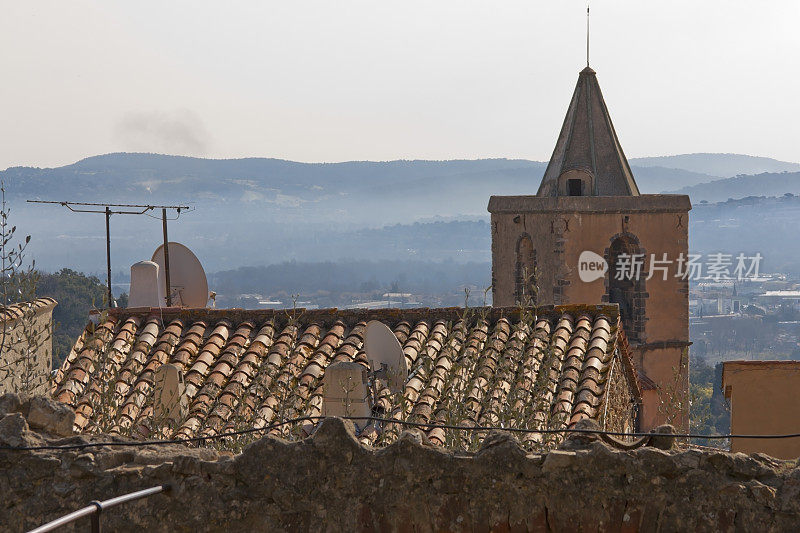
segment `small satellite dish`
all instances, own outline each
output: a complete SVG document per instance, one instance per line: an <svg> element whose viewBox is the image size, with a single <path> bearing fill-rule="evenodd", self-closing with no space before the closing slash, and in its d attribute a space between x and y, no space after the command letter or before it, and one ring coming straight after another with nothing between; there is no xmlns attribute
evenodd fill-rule
<svg viewBox="0 0 800 533"><path fill-rule="evenodd" d="M408 373L408 369L402 347L391 329L381 322L374 320L367 323L364 343L365 351L375 377L386 381L387 385L392 392L399 392L403 390Z"/></svg>
<svg viewBox="0 0 800 533"><path fill-rule="evenodd" d="M208 284L205 272L199 260L189 248L177 242L169 242L169 256L170 284L173 306L200 308L205 308L209 297ZM151 260L159 265L158 282L164 295L166 295L166 277L164 255L164 246L160 245L154 253Z"/></svg>

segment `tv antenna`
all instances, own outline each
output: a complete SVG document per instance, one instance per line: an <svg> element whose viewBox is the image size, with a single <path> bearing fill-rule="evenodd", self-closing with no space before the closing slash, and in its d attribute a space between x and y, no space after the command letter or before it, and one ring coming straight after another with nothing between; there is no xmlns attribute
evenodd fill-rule
<svg viewBox="0 0 800 533"><path fill-rule="evenodd" d="M172 220L177 220L182 211L189 211L191 207L183 205L159 205L125 204L94 203L63 201L27 200L28 203L51 204L63 206L73 213L105 214L107 275L107 288L108 306L111 307L113 300L111 282L110 217L117 214L154 216L150 212L159 209L161 210L162 226L164 245L164 260L165 278L167 290L166 295L168 308L172 305L171 298L169 272L169 250L167 226L167 210L176 210L177 216Z"/></svg>

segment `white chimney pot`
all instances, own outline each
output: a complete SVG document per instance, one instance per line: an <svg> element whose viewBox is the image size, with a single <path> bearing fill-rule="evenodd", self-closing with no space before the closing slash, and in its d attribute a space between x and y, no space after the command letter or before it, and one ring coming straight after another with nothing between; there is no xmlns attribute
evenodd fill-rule
<svg viewBox="0 0 800 533"><path fill-rule="evenodd" d="M131 281L128 307L162 307L166 304L162 286L158 283L159 265L152 261L141 261L131 265Z"/></svg>

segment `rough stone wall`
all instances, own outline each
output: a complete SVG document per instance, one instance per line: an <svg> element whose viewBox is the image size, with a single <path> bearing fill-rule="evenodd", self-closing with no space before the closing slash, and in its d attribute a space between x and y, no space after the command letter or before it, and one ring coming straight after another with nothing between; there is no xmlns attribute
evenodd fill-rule
<svg viewBox="0 0 800 533"><path fill-rule="evenodd" d="M613 272L591 282L581 282L578 270L580 253L590 251L608 259L608 249L614 238L624 234L634 237L639 246L639 252L645 254L645 277L650 264L650 254L655 254L658 260L664 252L670 262L667 280L662 279L663 274L658 270L646 284L645 306L646 320L638 342L653 343L671 341L688 342L688 281L677 276L677 260L681 253L686 257L688 250L688 212L690 208L688 198L680 195L645 195L637 197L577 197L555 198L527 197L492 197L489 207L492 219L493 304L497 306L513 306L517 240L523 235L530 235L537 255L537 270L540 293L539 304L597 304L607 301L608 281ZM635 338L630 330L628 338Z"/></svg>
<svg viewBox="0 0 800 533"><path fill-rule="evenodd" d="M41 299L31 304L18 304L13 307L13 311L0 311L0 334L3 338L3 344L0 348L0 393L22 390L38 394L46 394L48 389L47 381L52 367L52 336L53 324L52 315L55 301L51 299ZM29 339L36 342L35 350L30 353Z"/></svg>
<svg viewBox="0 0 800 533"><path fill-rule="evenodd" d="M620 354L616 351L608 377L609 382L606 386L606 393L603 398L598 421L603 428L610 431L623 432L631 432L636 430L635 423L639 406L631 390L631 386L625 374Z"/></svg>
<svg viewBox="0 0 800 533"><path fill-rule="evenodd" d="M559 282L566 279L568 272L563 257L565 241L563 216L551 213L541 213L523 212L519 213L491 213L492 243L492 282L493 306L514 306L518 304L515 292L517 275L516 270L518 243L523 234L530 237L536 257L536 269L535 276L538 289L537 304L562 304L563 300L563 286ZM600 304L600 298L596 298L596 303ZM592 303L572 301L571 303Z"/></svg>
<svg viewBox="0 0 800 533"><path fill-rule="evenodd" d="M794 462L698 449L667 451L648 447L620 452L592 439L569 439L567 448L540 455L527 455L509 434L494 433L476 454L458 454L426 445L418 433L406 432L395 444L377 451L360 446L344 421L329 418L311 438L293 444L274 438L259 439L238 456L179 446L105 447L68 451L13 451L0 448L0 523L6 531L23 531L87 505L90 500L108 498L160 484L170 484L172 491L104 511L103 526L110 531L269 531L284 530L363 531L552 531L577 530L621 531L734 531L791 531L800 521L800 470ZM52 435L70 416L48 400L0 401L0 445L90 443L86 436L56 437ZM73 530L86 530L89 520L83 519ZM28 425L40 427L40 433L33 432Z"/></svg>

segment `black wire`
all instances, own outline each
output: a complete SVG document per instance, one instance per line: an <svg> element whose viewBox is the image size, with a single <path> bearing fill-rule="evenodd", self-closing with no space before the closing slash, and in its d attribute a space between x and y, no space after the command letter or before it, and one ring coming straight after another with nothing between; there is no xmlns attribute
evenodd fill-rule
<svg viewBox="0 0 800 533"><path fill-rule="evenodd" d="M795 438L800 437L800 433L791 434L769 435L723 434L713 434L709 435L697 434L663 434L648 432L636 432L630 433L601 430L573 428L553 429L540 429L514 428L498 426L466 426L429 423L421 423L373 417L338 417L349 420L367 420L392 423L416 427L423 427L433 429L439 428L444 429L480 431L495 431L493 430L521 433L553 434L564 433L595 434L599 435L632 437L657 436L672 436L678 438L694 438L717 439L742 438L762 438L766 439ZM322 419L326 417L310 417Z"/></svg>
<svg viewBox="0 0 800 533"><path fill-rule="evenodd" d="M678 438L725 439L737 438L770 439L799 438L800 433L771 435L731 434L713 434L709 435L695 434L665 434L638 432L630 433L589 429L540 429L512 428L497 426L469 426L414 422L376 417L338 417L345 420L358 421L369 421L398 424L406 426L433 429L445 429L475 431L492 431L496 430L517 433L555 434L566 433L604 435L619 437L670 436ZM305 416L286 420L258 428L251 428L205 436L174 439L152 440L113 441L59 445L15 446L0 446L0 450L19 451L60 450L69 450L108 446L139 446L193 443L266 431L290 424L306 421L317 421L335 417L315 416Z"/></svg>
<svg viewBox="0 0 800 533"><path fill-rule="evenodd" d="M126 441L114 441L87 443L59 445L23 446L19 447L7 446L0 446L0 450L24 451L49 450L60 450L83 449L93 447L112 446L143 446L150 445L183 444L195 442L204 442L208 440L218 439L232 436L236 436L266 431L289 424L304 421L311 421L325 417L301 417L287 420L259 428L252 428L206 436L171 439L139 441L138 440Z"/></svg>

